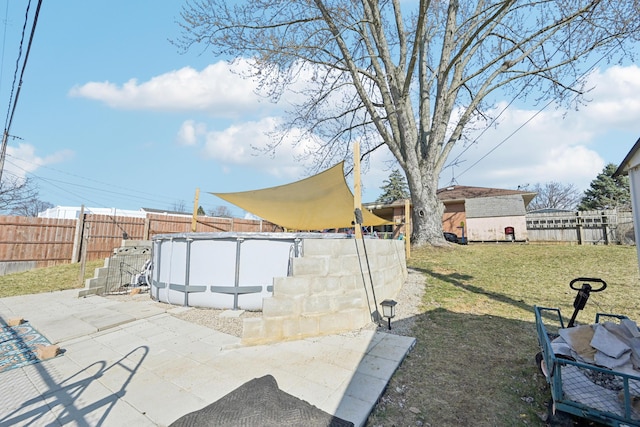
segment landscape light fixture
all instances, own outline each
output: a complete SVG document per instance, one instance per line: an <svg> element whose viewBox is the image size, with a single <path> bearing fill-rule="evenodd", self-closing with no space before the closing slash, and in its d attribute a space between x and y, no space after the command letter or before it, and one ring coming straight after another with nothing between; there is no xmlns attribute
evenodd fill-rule
<svg viewBox="0 0 640 427"><path fill-rule="evenodd" d="M386 317L388 320L388 329L391 330L391 318L395 317L395 306L397 302L393 300L386 299L381 302L383 317Z"/></svg>

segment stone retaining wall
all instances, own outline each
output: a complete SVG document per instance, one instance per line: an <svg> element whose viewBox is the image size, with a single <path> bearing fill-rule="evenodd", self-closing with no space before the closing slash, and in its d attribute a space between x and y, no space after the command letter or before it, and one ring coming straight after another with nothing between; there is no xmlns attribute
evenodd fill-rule
<svg viewBox="0 0 640 427"><path fill-rule="evenodd" d="M79 291L78 297L84 297L90 295L102 295L114 291L113 286L113 282L122 282L123 274L130 276L132 270L140 272L145 261L151 257L151 241L137 240L123 240L119 248L114 249L112 256L105 259L103 267L95 268L94 277L85 280L85 288ZM126 271L123 271L119 264L127 265Z"/></svg>
<svg viewBox="0 0 640 427"><path fill-rule="evenodd" d="M371 322L373 313L376 309L365 254L366 249L379 312L381 300L395 298L407 276L404 242L397 240L371 239L362 240L350 239L305 239L303 243L303 257L293 258L293 274L288 277L278 277L273 279L273 296L263 299L263 317L244 319L242 344L253 345L286 340L294 340L312 336L333 334L361 328Z"/></svg>

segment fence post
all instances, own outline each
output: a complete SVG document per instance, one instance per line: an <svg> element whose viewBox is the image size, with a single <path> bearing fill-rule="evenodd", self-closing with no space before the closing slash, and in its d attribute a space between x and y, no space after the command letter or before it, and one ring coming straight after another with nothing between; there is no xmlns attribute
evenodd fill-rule
<svg viewBox="0 0 640 427"><path fill-rule="evenodd" d="M578 245L582 245L584 236L583 235L582 219L581 218L580 211L576 211L576 227L577 235Z"/></svg>
<svg viewBox="0 0 640 427"><path fill-rule="evenodd" d="M607 245L609 244L608 233L608 229L607 216L603 211L602 215L602 219L603 235L605 245Z"/></svg>
<svg viewBox="0 0 640 427"><path fill-rule="evenodd" d="M195 195L193 212L192 219L191 228L191 232L196 232L197 226L198 213L199 201L199 188L196 188L196 192Z"/></svg>
<svg viewBox="0 0 640 427"><path fill-rule="evenodd" d="M145 217L144 227L143 234L143 240L149 240L150 228L150 220L147 213L147 217Z"/></svg>
<svg viewBox="0 0 640 427"><path fill-rule="evenodd" d="M405 245L406 259L410 259L411 249L410 241L411 239L412 225L410 203L410 199L405 199L404 209L405 219L405 227L404 232Z"/></svg>
<svg viewBox="0 0 640 427"><path fill-rule="evenodd" d="M74 241L70 263L75 263L79 262L81 257L80 252L82 247L82 243L84 228L84 219L85 221L84 212L84 205L81 205L79 215L76 221L76 228L74 237Z"/></svg>
<svg viewBox="0 0 640 427"><path fill-rule="evenodd" d="M82 240L81 258L80 260L81 264L78 279L78 285L81 286L83 285L86 268L87 249L89 237L89 228L91 227L86 227L83 233Z"/></svg>

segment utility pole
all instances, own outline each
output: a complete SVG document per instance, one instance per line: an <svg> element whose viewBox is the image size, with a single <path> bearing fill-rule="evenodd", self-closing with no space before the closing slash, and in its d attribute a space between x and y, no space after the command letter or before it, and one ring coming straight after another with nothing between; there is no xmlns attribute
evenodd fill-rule
<svg viewBox="0 0 640 427"><path fill-rule="evenodd" d="M42 4L42 0L39 0L37 6L34 16L34 18L30 36L19 80L13 105L11 109L11 113L9 117L3 134L2 143L0 151L0 184L1 184L6 152L7 141L9 136L9 132L12 122L23 81L23 77L33 40L38 19L40 10Z"/></svg>
<svg viewBox="0 0 640 427"><path fill-rule="evenodd" d="M6 149L8 137L8 131L6 128L3 134L1 147L0 152L0 185L1 185L5 159Z"/></svg>

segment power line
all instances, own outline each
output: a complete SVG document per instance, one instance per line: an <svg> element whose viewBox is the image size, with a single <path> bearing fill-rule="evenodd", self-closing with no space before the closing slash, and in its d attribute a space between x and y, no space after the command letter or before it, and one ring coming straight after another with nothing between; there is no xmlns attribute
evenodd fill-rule
<svg viewBox="0 0 640 427"><path fill-rule="evenodd" d="M17 89L15 95L15 99L11 99L13 95L20 58L22 51L22 46L31 3L31 1L29 1L26 13L20 45L20 52L17 61L13 84L11 92L10 103L10 114L8 113L2 140L0 151L0 184L4 167L7 141L10 129L13 119L21 89L25 70L32 44L38 19L40 10L42 4L42 0L39 0L35 13L25 56L21 71ZM14 105L11 107L11 102Z"/></svg>
<svg viewBox="0 0 640 427"><path fill-rule="evenodd" d="M0 55L0 90L2 87L3 75L4 65L5 51L6 43L6 39L8 23L9 5L9 1L6 1L5 16L5 20L4 31L3 36L2 51Z"/></svg>
<svg viewBox="0 0 640 427"><path fill-rule="evenodd" d="M151 194L147 191L139 190L134 190L128 187L124 187L113 185L113 183L109 183L80 175L71 173L45 165L39 165L30 161L22 159L18 159L11 155L7 157L13 157L15 160L34 165L41 169L47 169L74 178L78 178L84 182L89 181L98 184L127 191L131 197L138 197L143 198L146 196L154 196L160 198L164 198L164 195L156 194ZM38 177L35 173L30 172L19 166L14 162L11 162L14 166L39 179L46 180L50 179L62 183L68 184L74 186L82 186L94 190L110 192L117 194L125 195L127 193L119 193L114 191L102 190L101 188L97 187L84 186L75 182L68 182L60 180L56 180L49 178ZM130 193L136 193L141 196L134 196ZM147 199L151 201L155 199Z"/></svg>
<svg viewBox="0 0 640 427"><path fill-rule="evenodd" d="M92 186L80 184L77 182L71 182L43 177L28 171L14 162L7 161L16 168L22 170L24 174L30 176L43 183L54 188L61 190L64 194L73 196L82 203L88 202L100 207L107 207L80 194L75 191L69 191L69 186L75 187L79 191L89 191L93 194L99 192L108 194L122 198L139 201L143 200L155 203L161 204L169 203L168 199L164 199L162 195L156 195L159 199L150 197L149 192L135 191L134 189L133 193L140 193L137 195L130 193L120 192ZM93 181L102 184L113 187L111 184L105 183L99 181L81 177L77 175L69 174L69 175L81 178L83 180ZM60 184L67 186L63 188ZM146 197L139 195L140 194L146 195Z"/></svg>
<svg viewBox="0 0 640 427"><path fill-rule="evenodd" d="M451 162L445 167L456 166L458 160L470 147L476 143L479 139L515 101L524 91L530 84L534 77L535 76L531 76L521 89L490 123L486 126L478 136ZM485 158L503 144L523 127L550 105L554 100L550 101L540 109L530 118L517 129L508 136L495 147L462 172L459 176L465 173ZM608 51L597 61L573 82L570 86L565 88L563 92L567 90L574 85L601 61L611 53L614 49L613 47ZM578 23L578 24L570 33L565 40L569 40L572 34L576 32L581 25L587 21L583 20ZM549 59L550 61L559 51L561 46L558 46Z"/></svg>
<svg viewBox="0 0 640 427"><path fill-rule="evenodd" d="M29 0L26 10L25 15L24 22L22 28L21 36L18 51L18 55L15 66L9 99L8 107L5 119L5 130L8 126L11 109L13 101L13 96L16 89L16 84L18 73L20 69L20 61L22 57L22 53L26 31L27 24L29 19L29 12L31 5L31 1Z"/></svg>
<svg viewBox="0 0 640 427"><path fill-rule="evenodd" d="M490 123L486 126L484 128L479 135L458 154L445 168L450 167L456 166L461 156L483 136L486 131L493 126L493 125L502 115L515 101L519 97L529 84L529 81L527 84L523 85L523 87L513 98L500 112L497 116L492 119Z"/></svg>
<svg viewBox="0 0 640 427"><path fill-rule="evenodd" d="M521 125L507 136L499 143L466 169L457 176L461 176L482 161L498 148L508 141L512 137L542 112L556 100L552 99L538 110L535 114L528 119ZM563 89L562 92L567 91L583 78L599 64L600 62L611 54L615 48L615 46L605 53L592 65L574 80L572 84ZM574 99L578 96L577 94Z"/></svg>

